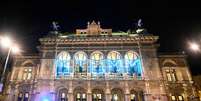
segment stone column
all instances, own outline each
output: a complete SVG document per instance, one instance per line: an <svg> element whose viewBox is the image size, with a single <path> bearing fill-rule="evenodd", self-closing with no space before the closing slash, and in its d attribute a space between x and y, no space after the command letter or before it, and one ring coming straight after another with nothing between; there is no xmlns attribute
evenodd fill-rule
<svg viewBox="0 0 201 101"><path fill-rule="evenodd" d="M74 101L74 98L73 93L68 93L68 101Z"/></svg>
<svg viewBox="0 0 201 101"><path fill-rule="evenodd" d="M92 101L92 93L87 93L87 101Z"/></svg>
<svg viewBox="0 0 201 101"><path fill-rule="evenodd" d="M130 94L125 94L125 101L130 101Z"/></svg>
<svg viewBox="0 0 201 101"><path fill-rule="evenodd" d="M69 85L68 96L68 101L74 101L73 88L72 81L70 81L68 87Z"/></svg>
<svg viewBox="0 0 201 101"><path fill-rule="evenodd" d="M130 101L130 92L127 80L125 83L125 88L124 97L125 101Z"/></svg>
<svg viewBox="0 0 201 101"><path fill-rule="evenodd" d="M112 97L111 92L109 88L109 83L107 81L106 86L105 97L106 101L111 101Z"/></svg>
<svg viewBox="0 0 201 101"><path fill-rule="evenodd" d="M105 97L106 101L111 101L112 97L113 96L109 93L105 95Z"/></svg>
<svg viewBox="0 0 201 101"><path fill-rule="evenodd" d="M6 101L17 101L18 95L18 86L16 86L14 90L11 91L13 91L12 94L13 95L9 95L6 97Z"/></svg>
<svg viewBox="0 0 201 101"><path fill-rule="evenodd" d="M152 101L151 97L150 99L150 94L144 94L144 100L147 101Z"/></svg>
<svg viewBox="0 0 201 101"><path fill-rule="evenodd" d="M89 80L87 83L87 89L88 87L87 92L87 101L92 101L92 97L91 84Z"/></svg>

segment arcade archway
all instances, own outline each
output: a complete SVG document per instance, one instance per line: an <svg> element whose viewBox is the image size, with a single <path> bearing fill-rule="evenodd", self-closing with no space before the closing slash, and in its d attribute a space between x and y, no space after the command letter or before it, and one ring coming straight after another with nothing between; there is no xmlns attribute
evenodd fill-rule
<svg viewBox="0 0 201 101"><path fill-rule="evenodd" d="M124 94L122 90L118 88L115 88L111 90L112 97L112 101L124 101Z"/></svg>
<svg viewBox="0 0 201 101"><path fill-rule="evenodd" d="M74 97L74 101L87 101L87 94L85 89L81 87L78 87L74 89L74 95L73 93Z"/></svg>
<svg viewBox="0 0 201 101"><path fill-rule="evenodd" d="M92 92L92 101L105 101L105 97L104 92L102 89L93 89Z"/></svg>

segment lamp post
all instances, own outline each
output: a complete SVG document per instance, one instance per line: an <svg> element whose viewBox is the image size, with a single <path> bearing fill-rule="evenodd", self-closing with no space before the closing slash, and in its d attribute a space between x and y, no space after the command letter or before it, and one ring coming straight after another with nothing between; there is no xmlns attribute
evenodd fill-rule
<svg viewBox="0 0 201 101"><path fill-rule="evenodd" d="M18 47L14 44L12 42L10 38L6 37L2 37L0 38L1 40L1 45L6 48L9 48L8 53L6 57L6 61L5 62L3 71L0 83L0 92L2 92L4 78L7 66L8 62L11 52L16 53L18 53L20 51Z"/></svg>
<svg viewBox="0 0 201 101"><path fill-rule="evenodd" d="M1 81L0 82L3 83L3 81L6 69L8 62L9 58L12 48L10 46L9 49L6 59L4 66L3 73L2 74Z"/></svg>

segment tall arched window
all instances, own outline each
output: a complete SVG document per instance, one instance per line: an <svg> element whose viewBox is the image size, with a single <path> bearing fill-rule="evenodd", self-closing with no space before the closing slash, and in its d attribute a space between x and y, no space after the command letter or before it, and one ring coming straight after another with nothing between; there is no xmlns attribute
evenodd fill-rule
<svg viewBox="0 0 201 101"><path fill-rule="evenodd" d="M69 73L73 71L72 70L70 67L70 60L71 58L69 53L64 51L63 51L59 53L56 60L56 64L57 70L56 68L57 72L56 71L57 75L58 76L67 75L71 74Z"/></svg>
<svg viewBox="0 0 201 101"><path fill-rule="evenodd" d="M142 70L141 62L139 57L137 53L132 51L128 51L125 55L125 62L126 72L130 75L134 75L132 74L139 76L141 76Z"/></svg>
<svg viewBox="0 0 201 101"><path fill-rule="evenodd" d="M107 57L107 67L109 67L109 72L112 73L122 73L124 71L122 67L124 66L122 66L123 64L121 58L121 57L120 53L119 53L115 51L111 51L111 53L110 51Z"/></svg>
<svg viewBox="0 0 201 101"><path fill-rule="evenodd" d="M75 66L75 72L78 73L83 73L87 72L87 56L85 52L80 51L80 52L75 53L74 58L75 62L74 60Z"/></svg>
<svg viewBox="0 0 201 101"><path fill-rule="evenodd" d="M90 67L90 72L94 74L103 74L105 72L104 67L104 59L103 55L100 51L96 51L91 54Z"/></svg>

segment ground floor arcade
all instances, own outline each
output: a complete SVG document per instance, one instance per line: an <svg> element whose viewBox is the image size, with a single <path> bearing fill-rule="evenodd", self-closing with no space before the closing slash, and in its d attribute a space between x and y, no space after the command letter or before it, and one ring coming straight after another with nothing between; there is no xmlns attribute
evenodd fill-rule
<svg viewBox="0 0 201 101"><path fill-rule="evenodd" d="M167 101L166 93L162 92L158 92L150 93L151 88L150 90L146 85L144 81L86 81L81 81L77 80L73 81L62 81L64 80L56 81L47 81L43 80L39 82L37 82L34 84L26 84L15 86L13 89L12 87L8 96L8 101ZM160 91L160 88L158 88L158 91Z"/></svg>

